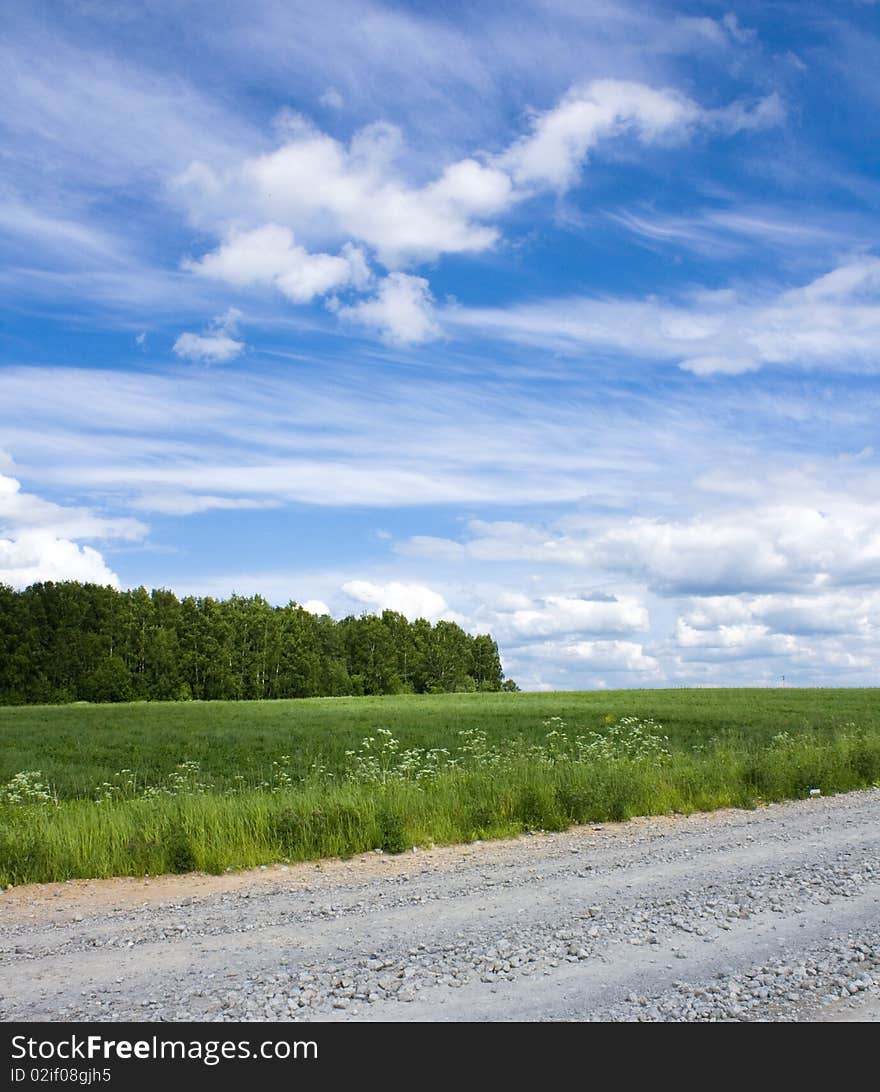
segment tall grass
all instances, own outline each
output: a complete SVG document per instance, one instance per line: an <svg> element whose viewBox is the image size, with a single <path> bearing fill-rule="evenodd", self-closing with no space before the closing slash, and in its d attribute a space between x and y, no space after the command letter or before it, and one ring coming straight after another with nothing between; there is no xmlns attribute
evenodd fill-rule
<svg viewBox="0 0 880 1092"><path fill-rule="evenodd" d="M880 782L880 728L849 728L829 733L779 734L767 741L743 738L655 755L601 754L579 758L570 750L510 748L500 762L480 760L433 769L427 779L387 777L383 780L334 780L318 774L302 782L228 792L195 790L116 800L74 799L0 806L0 884L196 870L215 872L273 862L345 856L373 849L399 852L413 845L449 843L515 835L526 830L559 830L580 822L624 820L632 816L752 806L760 802L804 797L817 788L827 795Z"/></svg>

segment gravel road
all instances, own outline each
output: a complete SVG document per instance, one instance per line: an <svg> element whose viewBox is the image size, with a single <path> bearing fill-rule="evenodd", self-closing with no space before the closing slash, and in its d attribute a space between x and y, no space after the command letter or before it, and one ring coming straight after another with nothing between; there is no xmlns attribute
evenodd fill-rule
<svg viewBox="0 0 880 1092"><path fill-rule="evenodd" d="M880 789L760 808L592 826L495 842L265 869L231 875L71 882L11 889L0 895L0 1018L7 1020L450 1020L700 1021L880 1020Z"/></svg>

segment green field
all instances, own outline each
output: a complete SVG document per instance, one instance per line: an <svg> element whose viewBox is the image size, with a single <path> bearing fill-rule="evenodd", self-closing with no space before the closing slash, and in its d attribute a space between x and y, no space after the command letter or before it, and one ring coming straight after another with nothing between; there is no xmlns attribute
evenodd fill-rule
<svg viewBox="0 0 880 1092"><path fill-rule="evenodd" d="M651 717L660 722L674 747L689 748L713 739L759 746L780 732L811 733L820 739L850 723L880 730L880 689L679 689L643 691L412 695L365 698L321 698L284 701L149 703L0 708L0 783L22 770L40 769L62 798L93 797L95 787L122 769L132 769L147 783L156 783L182 761L195 759L218 786L229 785L236 773L258 781L281 754L291 755L294 776L304 776L316 759L337 773L341 770L346 750L356 747L364 735L379 727L390 728L405 746L454 748L459 730L482 727L495 740L515 737L538 742L545 734L544 719L559 715L572 729L597 727L606 715Z"/></svg>
<svg viewBox="0 0 880 1092"><path fill-rule="evenodd" d="M0 708L0 785L8 785L0 799L0 883L201 868L211 870L383 848L392 852L417 843L459 841L631 815L736 806L867 786L880 781L880 690L685 690L417 695L262 702L154 703Z"/></svg>

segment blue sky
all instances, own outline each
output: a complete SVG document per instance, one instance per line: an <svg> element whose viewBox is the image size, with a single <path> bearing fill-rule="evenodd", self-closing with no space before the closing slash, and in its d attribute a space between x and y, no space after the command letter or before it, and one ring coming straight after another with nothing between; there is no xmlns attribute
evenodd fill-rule
<svg viewBox="0 0 880 1092"><path fill-rule="evenodd" d="M0 581L22 587L37 579L83 579L218 595L256 592L338 615L388 607L496 635L507 671L525 688L651 686L875 683L880 650L880 462L876 448L880 359L880 74L880 6L870 3L564 3L170 2L130 5L88 0L43 6L0 0L0 135Z"/></svg>

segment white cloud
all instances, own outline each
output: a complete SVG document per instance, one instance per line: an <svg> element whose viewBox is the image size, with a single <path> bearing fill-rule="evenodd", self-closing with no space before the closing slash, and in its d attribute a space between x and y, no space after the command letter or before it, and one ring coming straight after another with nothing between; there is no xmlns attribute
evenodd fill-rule
<svg viewBox="0 0 880 1092"><path fill-rule="evenodd" d="M303 609L308 612L317 616L329 615L331 613L329 608L326 603L321 600L315 599L310 599L301 604Z"/></svg>
<svg viewBox="0 0 880 1092"><path fill-rule="evenodd" d="M80 580L117 585L117 577L94 547L77 544L76 539L112 539L137 540L147 531L143 524L131 518L112 519L99 516L89 509L61 506L32 494L22 492L19 480L0 473L0 583L20 588L38 581Z"/></svg>
<svg viewBox="0 0 880 1092"><path fill-rule="evenodd" d="M292 458L280 453L259 463L243 455L240 463L218 451L209 461L172 460L154 465L104 463L57 469L49 472L54 480L73 480L93 488L139 489L148 497L205 490L212 496L222 491L337 508L344 505L388 507L458 503L464 498L480 503L493 500L494 491L491 481L469 477L455 467L408 466L409 460L396 461L386 454L366 460L356 457L332 459L321 453ZM535 500L540 494L540 483L531 484Z"/></svg>
<svg viewBox="0 0 880 1092"><path fill-rule="evenodd" d="M772 528L742 516L708 521L696 520L680 523L662 520L633 519L606 531L596 539L590 552L605 565L667 593L692 593L733 592L776 585L791 580L791 558L782 539L792 532L782 519Z"/></svg>
<svg viewBox="0 0 880 1092"><path fill-rule="evenodd" d="M553 664L574 665L584 670L597 671L625 672L657 676L661 674L660 664L656 658L646 653L642 645L634 642L614 640L610 641L546 641L539 644L518 646L515 655L518 660L525 657L539 661L549 661Z"/></svg>
<svg viewBox="0 0 880 1092"><path fill-rule="evenodd" d="M745 672L758 670L763 676L777 682L783 674L791 680L821 680L827 685L849 684L854 677L870 684L873 680L870 673L880 652L880 628L876 611L872 619L863 618L856 629L830 634L821 630L810 633L792 632L757 621L743 621L704 627L690 626L685 618L679 618L676 623L673 646L679 670L685 675L697 669L709 669L729 678L739 662Z"/></svg>
<svg viewBox="0 0 880 1092"><path fill-rule="evenodd" d="M224 335L199 335L184 331L176 340L173 347L175 354L181 358L208 363L224 363L235 359L244 348L244 343Z"/></svg>
<svg viewBox="0 0 880 1092"><path fill-rule="evenodd" d="M226 108L224 99L204 94L181 73L163 73L154 65L140 66L130 49L126 52L94 42L78 44L59 26L50 31L35 23L18 36L11 32L11 14L0 52L7 77L2 123L8 143L25 140L34 158L22 156L16 171L25 172L34 163L50 159L68 186L85 179L96 188L133 189L161 181L197 157L222 162L250 145L254 136L246 122ZM24 175L34 189L51 181L44 170Z"/></svg>
<svg viewBox="0 0 880 1092"><path fill-rule="evenodd" d="M683 649L700 649L704 654L710 652L718 656L745 657L781 656L793 654L799 648L797 639L789 635L771 633L768 627L757 624L722 625L709 630L696 630L679 618L676 628L676 642Z"/></svg>
<svg viewBox="0 0 880 1092"><path fill-rule="evenodd" d="M219 169L208 162L193 162L176 184L195 221L224 236L220 246L200 259L183 263L188 270L234 284L271 283L299 304L347 286L363 291L370 276L362 247L367 247L390 272L373 299L338 311L344 317L362 319L396 342L420 343L437 334L429 309L427 283L403 273L400 268L448 254L478 253L494 246L502 235L497 221L516 204L545 189L564 191L576 182L589 151L602 141L630 133L645 144L668 138L685 138L696 125L729 131L772 124L779 108L768 100L752 109L737 103L722 111L705 110L678 92L620 80L598 80L571 89L553 108L533 115L531 131L498 155L472 155L447 164L433 180L412 182L401 165L407 153L400 130L384 121L363 127L345 144L322 132L300 115L286 114L281 122L285 142L271 152L245 159L233 168ZM337 255L313 249L329 243L343 247Z"/></svg>
<svg viewBox="0 0 880 1092"><path fill-rule="evenodd" d="M636 429L607 406L587 417L564 399L538 399L490 381L475 387L455 375L440 377L423 370L402 376L377 371L353 356L347 365L304 356L317 367L261 369L259 378L251 372L190 369L165 374L88 369L6 369L0 372L0 403L8 407L10 421L3 438L47 480L65 489L84 487L126 498L173 494L260 499L337 506L494 505L501 496L516 504L572 502L600 489L619 505L621 489L633 497L654 485L641 455L620 437L654 435L654 427L642 412ZM14 421L28 421L28 428L11 428Z"/></svg>
<svg viewBox="0 0 880 1092"><path fill-rule="evenodd" d="M118 577L107 565L100 553L92 547L79 545L68 539L56 538L49 533L38 531L27 531L12 539L0 538L0 584L6 584L16 588L23 588L36 582L72 580L118 586Z"/></svg>
<svg viewBox="0 0 880 1092"><path fill-rule="evenodd" d="M880 513L843 502L829 512L806 506L782 505L681 522L636 519L607 531L597 540L595 557L606 567L625 572L667 594L732 594L786 588L792 589L876 581L880 575Z"/></svg>
<svg viewBox="0 0 880 1092"><path fill-rule="evenodd" d="M530 134L515 142L498 161L509 172L519 187L549 187L561 190L569 189L577 179L588 151L602 139L618 135L630 129L644 142L650 142L665 134L684 131L700 119L702 112L692 101L670 90L656 90L641 84L612 80L596 80L583 87L572 88L555 108L535 116Z"/></svg>
<svg viewBox="0 0 880 1092"><path fill-rule="evenodd" d="M34 532L40 536L52 538L79 538L137 540L145 534L146 528L140 521L128 517L110 518L97 515L90 509L58 505L34 494L23 492L19 480L0 473L0 534L18 535L25 532Z"/></svg>
<svg viewBox="0 0 880 1092"><path fill-rule="evenodd" d="M118 240L98 227L54 214L36 207L31 207L23 200L0 200L0 232L20 241L24 241L31 247L46 248L52 255L54 264L76 261L93 262L102 259L111 263L117 262L123 252L123 248Z"/></svg>
<svg viewBox="0 0 880 1092"><path fill-rule="evenodd" d="M880 638L880 589L828 589L821 587L810 593L777 593L757 596L709 597L696 600L677 620L689 633L710 633L723 630L731 633L738 629L743 632L756 631L810 638L848 636L862 638Z"/></svg>
<svg viewBox="0 0 880 1092"><path fill-rule="evenodd" d="M184 491L164 491L160 492L147 492L132 498L129 502L133 508L141 511L181 516L216 510L235 510L264 509L278 506L279 502L274 500L243 497L228 497L206 494L197 494Z"/></svg>
<svg viewBox="0 0 880 1092"><path fill-rule="evenodd" d="M756 38L758 32L753 29L742 27L739 23L738 18L735 13L729 12L721 18L721 23L733 40L740 44L745 44L752 41Z"/></svg>
<svg viewBox="0 0 880 1092"><path fill-rule="evenodd" d="M236 339L238 321L242 314L235 308L229 308L227 312L215 319L205 334L182 333L174 343L173 350L178 357L210 363L224 363L236 358L244 348L244 343Z"/></svg>
<svg viewBox="0 0 880 1092"><path fill-rule="evenodd" d="M383 584L362 580L353 580L343 584L342 589L351 599L372 609L381 610L387 609L399 612L411 620L421 617L433 622L443 618L451 618L451 613L443 596L424 585L393 581Z"/></svg>
<svg viewBox="0 0 880 1092"><path fill-rule="evenodd" d="M740 508L682 520L626 516L597 520L568 516L561 530L550 530L522 523L473 521L468 525L471 537L462 543L419 535L396 547L401 554L453 564L526 561L622 575L663 595L730 595L765 592L777 589L811 589L868 584L880 580L880 508L845 497L822 499L822 508L799 499Z"/></svg>
<svg viewBox="0 0 880 1092"><path fill-rule="evenodd" d="M690 358L681 361L679 365L683 370L691 372L698 376L706 376L715 374L730 375L738 375L757 370L761 365L753 357L732 355L727 356L719 355L709 355Z"/></svg>
<svg viewBox="0 0 880 1092"><path fill-rule="evenodd" d="M364 288L369 283L370 275L363 252L347 243L339 255L311 253L295 243L293 232L288 228L275 224L268 224L250 231L231 230L221 247L197 261L185 261L184 267L195 273L236 285L272 284L294 303L306 303L318 296L349 286Z"/></svg>
<svg viewBox="0 0 880 1092"><path fill-rule="evenodd" d="M507 611L493 611L488 614L487 621L498 636L517 642L527 638L544 637L566 633L597 634L629 633L647 629L649 620L647 611L643 604L633 597L606 597L599 599L581 598L569 595L547 595L532 603Z"/></svg>
<svg viewBox="0 0 880 1092"><path fill-rule="evenodd" d="M776 127L783 121L786 115L784 103L778 93L774 92L754 104L746 104L738 102L712 112L709 116L709 123L722 130L733 133L743 131Z"/></svg>
<svg viewBox="0 0 880 1092"><path fill-rule="evenodd" d="M380 282L376 296L360 303L337 309L340 317L374 328L390 343L411 344L423 343L439 336L440 330L434 316L433 302L428 283L424 278L402 273L391 273Z"/></svg>
<svg viewBox="0 0 880 1092"><path fill-rule="evenodd" d="M319 98L320 103L330 109L338 111L342 109L344 105L344 99L339 90L334 87L329 87Z"/></svg>
<svg viewBox="0 0 880 1092"><path fill-rule="evenodd" d="M174 345L174 351L183 360L203 360L205 364L226 364L230 360L234 360L240 353L245 344L223 334L201 334L181 333Z"/></svg>
<svg viewBox="0 0 880 1092"><path fill-rule="evenodd" d="M481 251L493 245L498 236L497 229L480 224L478 219L501 212L510 202L510 181L504 172L469 159L451 165L435 180L419 187L407 182L394 164L403 145L398 129L380 122L357 132L347 146L312 127L302 119L293 119L287 141L273 152L247 160L232 171L218 172L206 163L195 163L179 178L178 189L188 200L194 217L227 223L231 218L245 218L260 227L268 223L286 226L309 239L332 239L370 246L386 266L435 257L440 254Z"/></svg>
<svg viewBox="0 0 880 1092"><path fill-rule="evenodd" d="M386 122L374 123L356 132L347 145L322 132L298 114L286 117L286 141L274 151L248 159L232 170L219 171L206 162L194 162L177 182L197 220L227 222L244 217L256 224L281 224L310 238L336 238L368 245L386 266L434 258L441 254L479 252L493 246L500 235L497 227L483 222L496 219L517 202L543 188L564 189L575 183L588 151L600 142L630 131L646 144L671 135L683 137L697 124L734 130L778 121L778 103L767 100L752 109L737 103L723 111L705 110L678 92L626 81L600 80L572 88L553 108L533 114L531 131L498 156L468 157L447 164L436 179L417 185L407 180L400 165L406 151L400 130Z"/></svg>
<svg viewBox="0 0 880 1092"><path fill-rule="evenodd" d="M829 255L829 261L839 260L839 254L857 253L864 244L865 233L861 225L844 210L786 210L761 203L742 201L731 207L708 207L681 213L662 212L649 205L634 208L630 205L607 214L609 219L628 230L644 245L667 255L671 247L685 247L715 261L742 258L750 253L778 254L785 260L813 266L819 256Z"/></svg>
<svg viewBox="0 0 880 1092"><path fill-rule="evenodd" d="M515 521L493 521L471 520L468 525L471 536L464 544L432 536L415 536L399 544L396 548L402 555L455 562L469 559L473 561L521 561L530 560L554 563L584 564L587 560L587 545L584 540L552 533L542 528Z"/></svg>
<svg viewBox="0 0 880 1092"><path fill-rule="evenodd" d="M445 329L475 329L506 339L578 354L589 348L651 360L669 360L696 374L740 374L768 365L809 368L823 366L833 370L875 371L880 365L880 258L856 258L803 286L753 298L730 290L692 293L680 300L663 300L652 296L643 300L575 298L497 309L449 308L440 316Z"/></svg>

